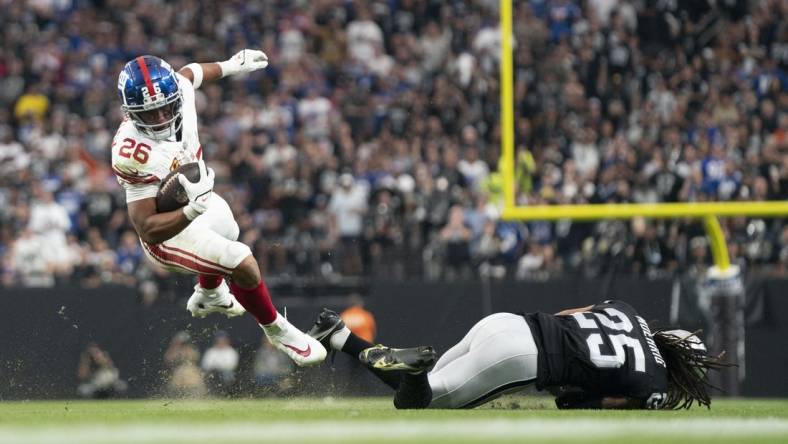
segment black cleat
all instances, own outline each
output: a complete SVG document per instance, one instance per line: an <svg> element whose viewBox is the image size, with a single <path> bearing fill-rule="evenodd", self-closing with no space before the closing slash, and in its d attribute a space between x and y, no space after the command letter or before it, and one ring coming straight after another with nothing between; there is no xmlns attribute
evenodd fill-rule
<svg viewBox="0 0 788 444"><path fill-rule="evenodd" d="M424 346L412 348L398 349L386 347L382 345L378 345L365 349L359 355L360 361L372 368L387 371L399 370L415 374L421 373L430 369L434 364L437 357L433 348L428 346Z"/></svg>
<svg viewBox="0 0 788 444"><path fill-rule="evenodd" d="M345 324L337 313L331 310L324 308L320 314L312 327L307 333L308 335L317 340L328 350L332 350L330 343L330 339L333 333L334 333L345 328Z"/></svg>

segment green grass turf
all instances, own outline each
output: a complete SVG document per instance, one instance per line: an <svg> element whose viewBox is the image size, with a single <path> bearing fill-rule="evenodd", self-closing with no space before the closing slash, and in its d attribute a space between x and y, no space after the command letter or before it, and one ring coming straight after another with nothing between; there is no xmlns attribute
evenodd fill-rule
<svg viewBox="0 0 788 444"><path fill-rule="evenodd" d="M657 442L788 442L788 400L716 400L711 410L696 408L689 411L557 411L548 398L507 397L477 409L454 411L444 410L396 411L389 400L382 398L222 400L65 401L25 402L0 402L0 443L171 443L322 442L462 443L467 442Z"/></svg>

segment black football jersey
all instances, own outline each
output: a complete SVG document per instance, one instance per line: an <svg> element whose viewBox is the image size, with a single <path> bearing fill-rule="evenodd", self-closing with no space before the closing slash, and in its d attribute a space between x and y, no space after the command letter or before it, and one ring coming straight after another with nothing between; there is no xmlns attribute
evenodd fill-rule
<svg viewBox="0 0 788 444"><path fill-rule="evenodd" d="M540 390L552 386L572 386L582 388L586 393L604 396L623 396L643 400L645 408L659 408L665 401L667 389L667 376L665 363L654 341L646 321L629 305L620 301L606 301L593 306L592 311L565 316L542 313L526 314L526 319L534 335L539 353L537 386Z"/></svg>

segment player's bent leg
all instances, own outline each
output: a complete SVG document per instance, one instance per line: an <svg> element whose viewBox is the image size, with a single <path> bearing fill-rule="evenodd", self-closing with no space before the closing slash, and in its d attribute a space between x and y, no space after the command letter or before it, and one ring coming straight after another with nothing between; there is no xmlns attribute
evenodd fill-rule
<svg viewBox="0 0 788 444"><path fill-rule="evenodd" d="M230 276L234 284L243 288L251 288L256 286L262 282L262 277L257 262L250 252L235 268L230 275Z"/></svg>
<svg viewBox="0 0 788 444"><path fill-rule="evenodd" d="M223 313L229 317L238 316L245 311L229 292L229 288L223 282L223 275L229 274L250 251L245 245L229 240L200 224L195 224L189 226L180 233L167 241L157 244L149 244L141 242L146 255L154 263L168 270L202 276L199 283L187 303L187 308L195 317L203 317L211 313Z"/></svg>
<svg viewBox="0 0 788 444"><path fill-rule="evenodd" d="M468 353L472 342L480 330L484 329L488 324L493 323L503 315L509 315L509 313L495 313L484 318L478 321L458 343L452 347L442 355L440 357L431 372L435 372L440 370L451 362L459 358Z"/></svg>
<svg viewBox="0 0 788 444"><path fill-rule="evenodd" d="M229 275L237 268L241 261L251 254L249 247L239 242L230 240L201 224L193 223L171 239L158 244L149 244L142 242L145 253L155 263L173 271L201 275Z"/></svg>
<svg viewBox="0 0 788 444"><path fill-rule="evenodd" d="M267 288L262 278L256 261L250 253L246 258L243 259L230 275L232 280L230 288L238 301L247 311L255 317L263 329L270 342L278 349L285 353L299 366L308 366L315 365L323 361L326 356L326 350L320 342L304 333L295 327L285 318L279 314L274 306Z"/></svg>
<svg viewBox="0 0 788 444"><path fill-rule="evenodd" d="M429 407L433 397L432 388L426 372L416 374L403 374L401 382L395 394L394 400L394 404L397 409L423 409Z"/></svg>
<svg viewBox="0 0 788 444"><path fill-rule="evenodd" d="M196 219L193 224L207 228L225 238L231 241L235 241L239 238L240 231L239 227L228 204L220 195L213 193L211 197L211 203L207 211ZM219 287L224 277L220 276L200 275L198 283L200 287L208 290ZM253 259L247 264L239 264L235 271L239 269L244 270L245 275L260 274L257 270L256 264ZM255 280L253 276L250 280Z"/></svg>
<svg viewBox="0 0 788 444"><path fill-rule="evenodd" d="M472 407L487 401L501 392L493 389L485 391L484 387L470 383L470 387L481 388L480 393L490 392L489 396L470 394L478 398L475 402L467 402L460 399L450 403L446 403L446 386L453 387L459 387L460 393L469 393L461 387L464 381L444 381L442 377L445 373L441 373L448 367L459 368L476 365L479 357L472 352L482 347L488 347L489 338L499 331L506 332L513 329L517 332L521 327L521 317L507 313L497 313L484 318L475 324L462 340L443 355L430 373L404 374L395 394L394 403L398 409L445 408L453 408ZM482 375L481 379L490 382L496 387L496 380ZM512 388L522 384L516 384L507 383L501 384L507 388ZM504 361L510 357L505 350L500 350ZM461 375L466 372L460 371L456 375ZM432 383L437 387L434 393ZM512 357L518 353L511 353ZM455 370L448 370L449 374ZM502 366L508 365L505 361ZM515 370L510 374L516 374Z"/></svg>
<svg viewBox="0 0 788 444"><path fill-rule="evenodd" d="M432 371L438 371L453 361L461 357L469 352L471 343L479 329L488 322L487 320L489 317L484 318L476 323L461 340L442 355L440 357L436 363Z"/></svg>
<svg viewBox="0 0 788 444"><path fill-rule="evenodd" d="M207 228L217 233L228 240L235 241L239 238L240 231L239 227L228 204L222 197L215 193L211 194L211 201L207 211L194 220L193 224Z"/></svg>
<svg viewBox="0 0 788 444"><path fill-rule="evenodd" d="M398 349L372 345L353 334L341 323L337 314L324 308L309 334L328 344L333 348L358 357L375 374L396 391L394 402L398 409L431 408L469 408L482 404L507 391L518 390L536 380L538 352L529 327L522 316L506 313L498 313L482 319L467 333L465 337L439 360L432 372L425 372L432 360L423 359L428 348Z"/></svg>
<svg viewBox="0 0 788 444"><path fill-rule="evenodd" d="M440 369L429 373L428 378L432 393L430 408L471 408L482 404L504 393L518 390L536 380L538 352L529 327L522 316L506 313L499 313L486 318L473 335L468 352L462 356L450 362Z"/></svg>

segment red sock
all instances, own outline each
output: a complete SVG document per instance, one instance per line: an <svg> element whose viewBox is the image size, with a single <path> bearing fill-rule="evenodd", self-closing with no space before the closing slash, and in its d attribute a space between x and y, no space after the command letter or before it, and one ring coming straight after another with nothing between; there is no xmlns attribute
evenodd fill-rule
<svg viewBox="0 0 788 444"><path fill-rule="evenodd" d="M205 275L201 274L197 276L199 284L202 288L210 290L210 289L214 289L221 285L224 278L220 275Z"/></svg>
<svg viewBox="0 0 788 444"><path fill-rule="evenodd" d="M273 304L269 292L263 280L254 288L248 289L242 288L231 281L229 285L232 293L240 304L251 314L255 317L260 324L265 325L272 323L277 318L277 311Z"/></svg>

